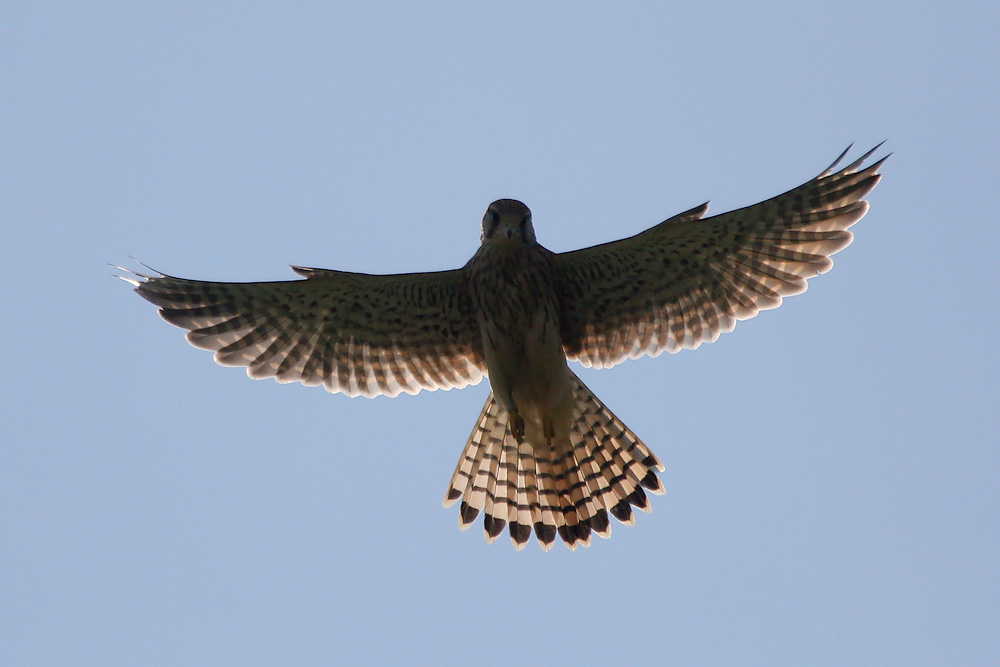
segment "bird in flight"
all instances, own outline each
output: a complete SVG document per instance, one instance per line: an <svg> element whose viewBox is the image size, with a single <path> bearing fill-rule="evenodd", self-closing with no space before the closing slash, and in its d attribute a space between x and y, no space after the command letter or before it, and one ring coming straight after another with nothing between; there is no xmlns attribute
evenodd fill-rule
<svg viewBox="0 0 1000 667"><path fill-rule="evenodd" d="M453 473L443 504L460 503L459 526L467 529L481 512L487 541L493 542L507 526L514 547L522 550L533 532L543 550L550 549L558 535L570 549L590 544L592 534L610 537L610 516L627 525L634 523L633 508L649 512L647 493L665 492L656 473L665 467L646 445L588 389L566 363L572 359L586 367L607 368L631 358L695 348L807 288L807 280L832 268L831 256L852 242L851 228L869 209L864 198L880 180L878 170L887 156L864 168L877 146L850 165L837 170L847 151L817 177L765 202L706 218L707 203L679 214L635 236L571 252L552 253L537 242L529 207L511 198L491 203L482 221L481 247L463 268L440 272L376 275L292 266L303 279L277 282L233 283L188 280L154 272L123 277L171 323L185 329L191 345L214 351L218 364L246 367L249 377L324 386L328 391L367 397L466 387L488 376L492 390Z"/></svg>

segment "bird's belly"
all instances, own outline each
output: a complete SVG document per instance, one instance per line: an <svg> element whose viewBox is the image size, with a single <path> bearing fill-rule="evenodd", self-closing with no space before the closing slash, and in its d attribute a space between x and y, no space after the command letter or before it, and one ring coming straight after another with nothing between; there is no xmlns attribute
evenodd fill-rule
<svg viewBox="0 0 1000 667"><path fill-rule="evenodd" d="M540 309L516 322L498 322L496 326L490 325L484 337L489 378L495 395L509 410L516 409L525 421L527 438L531 445L545 441L544 432L553 432L558 441L568 440L573 416L573 390L571 376L563 350L557 322L547 316L545 310Z"/></svg>

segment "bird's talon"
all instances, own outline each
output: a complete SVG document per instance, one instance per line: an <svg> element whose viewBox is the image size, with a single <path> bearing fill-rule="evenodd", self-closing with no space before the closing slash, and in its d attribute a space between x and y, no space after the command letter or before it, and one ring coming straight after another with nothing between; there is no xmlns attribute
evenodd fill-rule
<svg viewBox="0 0 1000 667"><path fill-rule="evenodd" d="M517 442L519 444L523 443L525 431L525 424L524 419L515 411L511 411L508 415L509 428L512 435Z"/></svg>

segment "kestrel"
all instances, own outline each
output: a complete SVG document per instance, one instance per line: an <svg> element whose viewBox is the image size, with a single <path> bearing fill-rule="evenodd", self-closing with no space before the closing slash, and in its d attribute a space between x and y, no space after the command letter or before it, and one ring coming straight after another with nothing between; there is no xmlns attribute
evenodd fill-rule
<svg viewBox="0 0 1000 667"><path fill-rule="evenodd" d="M570 370L567 361L602 369L632 358L698 347L791 295L806 291L807 280L832 268L831 256L853 241L849 228L868 212L865 196L879 183L882 160L861 168L878 146L847 167L834 172L847 151L817 177L781 195L754 205L705 219L707 202L629 238L566 253L552 253L537 242L529 209L516 199L493 201L482 220L481 247L463 269L382 276L292 266L305 280L249 283L202 282L157 273L124 278L171 323L186 329L190 344L213 351L219 365L246 366L249 377L324 386L328 391L367 397L466 387L488 376L492 390L455 469L443 504L460 502L459 522L464 530L483 512L486 538L492 543L507 525L515 548L524 548L533 530L542 548L548 551L558 534L569 548L590 544L591 534L611 536L609 514L629 526L634 522L632 507L649 512L646 491L662 495L661 462Z"/></svg>

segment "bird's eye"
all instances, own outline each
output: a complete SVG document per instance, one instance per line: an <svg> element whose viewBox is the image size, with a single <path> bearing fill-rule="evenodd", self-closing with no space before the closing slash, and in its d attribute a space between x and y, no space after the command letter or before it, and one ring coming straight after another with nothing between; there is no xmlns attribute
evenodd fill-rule
<svg viewBox="0 0 1000 667"><path fill-rule="evenodd" d="M522 234L526 231L526 228L530 221L530 216L526 216L521 219L520 224L520 230Z"/></svg>
<svg viewBox="0 0 1000 667"><path fill-rule="evenodd" d="M493 211L491 213L491 221L494 225L499 224L500 220L500 216L497 212Z"/></svg>

